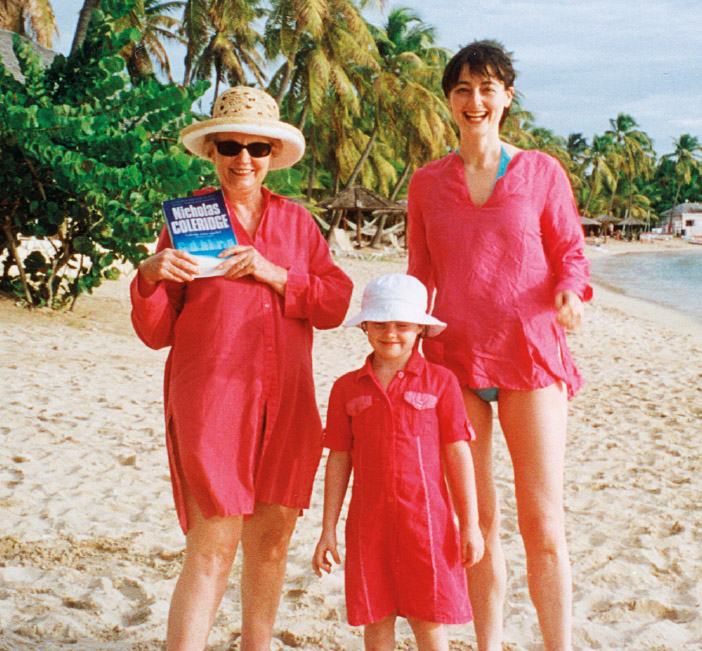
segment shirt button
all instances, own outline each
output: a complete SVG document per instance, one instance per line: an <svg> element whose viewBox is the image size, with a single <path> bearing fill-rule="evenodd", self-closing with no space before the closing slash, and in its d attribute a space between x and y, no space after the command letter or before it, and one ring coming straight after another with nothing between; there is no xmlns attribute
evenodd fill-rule
<svg viewBox="0 0 702 651"><path fill-rule="evenodd" d="M264 308L266 309L270 309L271 305L269 303L265 303L267 304L264 304Z"/></svg>
<svg viewBox="0 0 702 651"><path fill-rule="evenodd" d="M387 502L390 503L394 502L394 498L391 496L387 496Z"/></svg>
<svg viewBox="0 0 702 651"><path fill-rule="evenodd" d="M400 371L397 375L399 378L403 378L404 376L404 372Z"/></svg>

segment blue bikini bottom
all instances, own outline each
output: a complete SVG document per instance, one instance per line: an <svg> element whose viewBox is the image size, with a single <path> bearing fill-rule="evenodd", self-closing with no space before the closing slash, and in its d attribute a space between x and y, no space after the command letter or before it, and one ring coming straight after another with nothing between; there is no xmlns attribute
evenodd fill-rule
<svg viewBox="0 0 702 651"><path fill-rule="evenodd" d="M473 389L470 390L477 395L481 399L486 402L494 402L498 400L499 387L489 387L491 388Z"/></svg>

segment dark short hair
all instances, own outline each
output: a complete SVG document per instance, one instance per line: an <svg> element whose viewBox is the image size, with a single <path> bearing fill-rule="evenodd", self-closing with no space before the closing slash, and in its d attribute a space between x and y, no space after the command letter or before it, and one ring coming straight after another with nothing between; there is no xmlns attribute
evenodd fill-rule
<svg viewBox="0 0 702 651"><path fill-rule="evenodd" d="M513 88L516 75L511 58L501 46L492 41L485 40L474 42L462 48L448 63L444 71L442 81L442 89L447 98L456 85L465 66L473 73L497 78L503 83L506 89ZM500 123L501 128L509 113L509 107L504 110Z"/></svg>

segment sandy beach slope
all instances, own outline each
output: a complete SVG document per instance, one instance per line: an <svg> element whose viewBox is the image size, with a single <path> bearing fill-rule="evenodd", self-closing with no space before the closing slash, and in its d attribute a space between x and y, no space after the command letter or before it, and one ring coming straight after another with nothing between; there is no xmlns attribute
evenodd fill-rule
<svg viewBox="0 0 702 651"><path fill-rule="evenodd" d="M79 299L74 313L29 312L0 299L0 389L3 397L0 456L0 651L108 650L161 650L168 604L182 557L183 540L173 509L164 440L161 405L162 370L166 352L146 349L131 331L126 279L105 284L95 295ZM575 588L576 649L676 650L702 648L702 460L702 328L660 308L597 290L582 330L570 337L570 345L588 384L572 403L566 474L567 519ZM319 470L312 508L300 521L293 543L273 649L361 650L360 630L345 625L342 568L318 581L309 565L321 522L322 474ZM510 464L498 426L496 470L504 511L504 543L509 564L505 649L535 651L540 647L535 615L527 594L523 551L517 528ZM338 375L361 364L368 346L357 329L339 329L316 334L315 364L319 406L324 411L331 384ZM212 650L238 649L238 563L210 639ZM380 273L405 270L405 261L385 262L342 259L340 263L355 280L354 310L365 282ZM452 649L475 649L472 627L452 627ZM398 649L414 649L409 629L403 625L398 630Z"/></svg>

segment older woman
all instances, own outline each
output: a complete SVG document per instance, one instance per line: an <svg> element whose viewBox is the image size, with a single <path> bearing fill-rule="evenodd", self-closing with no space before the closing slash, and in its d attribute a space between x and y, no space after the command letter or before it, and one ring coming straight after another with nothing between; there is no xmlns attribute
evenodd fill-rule
<svg viewBox="0 0 702 651"><path fill-rule="evenodd" d="M131 287L133 327L149 348L171 347L165 370L165 409L168 451L175 502L180 522L186 536L186 557L170 604L167 650L204 650L240 540L243 549L241 650L268 650L284 577L288 545L300 510L309 506L313 480L320 456L322 429L315 402L311 358L312 328L331 328L340 324L348 308L353 283L332 261L325 241L306 209L268 191L261 185L268 171L293 165L304 153L304 138L296 128L280 121L276 102L263 91L238 86L224 92L215 102L212 119L186 127L180 136L190 152L213 161L239 244L223 253L223 276L199 278L195 257L172 248L166 231L161 234L156 254L142 262Z"/></svg>
<svg viewBox="0 0 702 651"><path fill-rule="evenodd" d="M497 412L513 463L519 525L526 551L529 592L536 608L546 650L570 650L572 589L563 513L563 484L567 399L583 384L566 345L565 329L579 326L585 300L591 298L582 232L568 179L556 160L538 151L524 151L500 141L499 132L513 99L515 74L509 56L489 42L476 42L462 49L447 65L442 86L460 133L460 150L417 171L410 182L408 208L409 230L409 272L436 291L433 315L449 325L443 334L424 343L425 357L453 369L462 385L468 414L478 436L471 445L478 491L480 522L485 541L485 558L467 572L479 650L501 650L502 613L505 590L505 566L499 538L499 509L492 469L492 402L497 402Z"/></svg>

